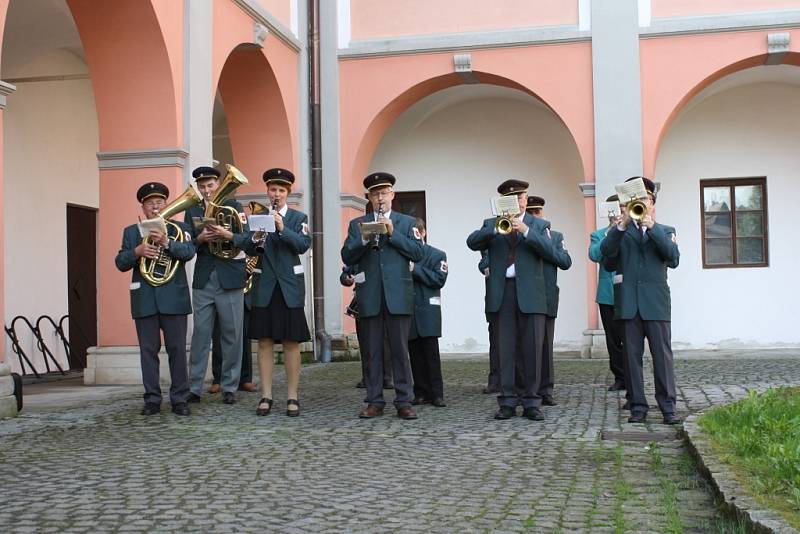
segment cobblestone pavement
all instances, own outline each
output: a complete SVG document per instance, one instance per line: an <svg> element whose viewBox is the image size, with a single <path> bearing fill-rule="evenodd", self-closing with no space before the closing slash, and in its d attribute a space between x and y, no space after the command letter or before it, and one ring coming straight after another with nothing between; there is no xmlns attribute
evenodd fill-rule
<svg viewBox="0 0 800 534"><path fill-rule="evenodd" d="M253 415L259 394L240 394L236 406L223 405L219 395L208 395L188 419L168 413L150 417L139 416L140 398L131 396L58 411L37 411L0 424L0 530L4 532L479 532L721 532L713 501L672 427L661 425L657 408L651 408L651 421L644 425L626 424L620 395L605 391L611 375L602 361L556 361L556 407L545 408L545 422L532 422L520 417L507 421L493 421L494 397L479 393L485 379L485 361L445 361L444 368L448 408L421 407L418 421L400 421L391 411L374 421L356 418L363 390L353 388L361 368L358 363L307 366L303 369L301 418L284 417L285 387L281 378L276 385L276 411L266 418ZM800 384L800 363L795 359L757 360L677 360L676 371L681 415L741 397L750 388L763 389L774 384Z"/></svg>

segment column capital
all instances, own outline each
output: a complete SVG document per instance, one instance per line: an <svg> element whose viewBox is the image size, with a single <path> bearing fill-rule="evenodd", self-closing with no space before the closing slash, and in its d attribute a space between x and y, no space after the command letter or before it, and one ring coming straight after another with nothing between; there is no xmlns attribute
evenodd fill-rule
<svg viewBox="0 0 800 534"><path fill-rule="evenodd" d="M6 100L7 96L16 91L16 86L12 84L6 82L0 81L0 109L4 109L6 106Z"/></svg>
<svg viewBox="0 0 800 534"><path fill-rule="evenodd" d="M585 198L590 197L596 197L595 190L595 182L586 182L584 183L579 183L578 186L582 193Z"/></svg>
<svg viewBox="0 0 800 534"><path fill-rule="evenodd" d="M159 148L157 149L143 149L127 151L116 151L98 152L97 155L100 170L115 169L148 168L153 167L185 167L188 152L181 148Z"/></svg>

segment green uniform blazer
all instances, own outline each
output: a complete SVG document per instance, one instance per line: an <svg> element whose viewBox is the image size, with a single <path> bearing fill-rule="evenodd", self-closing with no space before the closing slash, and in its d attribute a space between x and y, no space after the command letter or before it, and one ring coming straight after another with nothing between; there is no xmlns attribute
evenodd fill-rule
<svg viewBox="0 0 800 534"><path fill-rule="evenodd" d="M212 271L216 270L220 286L225 290L244 288L246 283L245 264L245 258L228 260L220 258L211 254L207 243L198 244L196 239L202 228L198 230L193 223L193 218L198 216L201 220L204 216L205 208L201 206L195 206L185 211L185 223L189 226L193 241L197 250L197 260L195 264L192 289L203 289L207 284ZM245 221L242 233L234 234L232 242L235 247L243 248L250 239L251 234ZM227 199L222 205L233 207L244 218L243 208L240 203L232 199Z"/></svg>
<svg viewBox="0 0 800 534"><path fill-rule="evenodd" d="M446 254L442 251L425 243L423 258L415 264L412 273L414 284L414 316L410 328L409 339L415 339L419 337L441 337L442 323L440 290L446 282L448 271Z"/></svg>
<svg viewBox="0 0 800 534"><path fill-rule="evenodd" d="M572 261L567 250L563 246L563 234L559 232L551 230L551 238L553 246L553 258L546 258L543 266L547 293L547 316L553 318L557 317L560 290L557 284L558 269L567 270L571 267Z"/></svg>
<svg viewBox="0 0 800 534"><path fill-rule="evenodd" d="M615 227L611 228L601 244L604 268L609 271L615 271L614 284L615 320L629 320L634 318L638 312L644 320L671 321L671 303L670 290L667 279L667 268L677 268L679 261L679 252L675 236L677 231L672 227L656 223L644 237L640 230L631 222L624 232Z"/></svg>
<svg viewBox="0 0 800 534"><path fill-rule="evenodd" d="M308 218L304 213L289 208L283 218L284 226L282 232L268 233L264 246L265 250L259 261L257 268L261 268L261 273L255 279L253 288L250 292L252 296L252 306L265 308L269 305L275 286L279 286L288 308L303 308L305 304L305 282L304 269L299 256L309 250L311 243L307 222ZM256 244L250 239L245 246L245 252L249 255L256 255Z"/></svg>
<svg viewBox="0 0 800 534"><path fill-rule="evenodd" d="M614 305L613 275L616 273L607 271L603 266L603 256L601 252L601 243L608 233L609 227L596 230L590 236L590 245L588 253L591 261L599 264L598 273L598 283L596 295L596 303L606 305Z"/></svg>
<svg viewBox="0 0 800 534"><path fill-rule="evenodd" d="M525 213L522 220L530 228L526 237L518 233L515 257L515 270L518 307L522 313L530 313L547 314L547 303L543 264L543 258L554 258L552 241L548 236L550 222ZM495 232L496 217L485 219L482 227L471 234L467 239L467 244L470 249L476 251L487 250L489 254L489 275L487 280L485 312L494 313L500 309L505 285L506 261L511 244L511 235L502 235Z"/></svg>
<svg viewBox="0 0 800 534"><path fill-rule="evenodd" d="M173 279L169 282L158 287L153 287L146 282L139 271L139 260L136 256L134 250L142 241L138 226L134 224L129 226L124 229L121 248L115 259L116 266L122 273L132 269L132 281L130 287L130 294L131 314L134 319L142 318L158 314L169 315L184 315L191 314L192 310L185 267L183 263L179 266ZM179 222L175 222L184 232L186 239L183 243L171 241L169 248L165 252L174 258L183 262L191 260L195 254L195 247L190 238L188 226ZM174 237L175 233L174 227L168 226L169 235Z"/></svg>
<svg viewBox="0 0 800 534"><path fill-rule="evenodd" d="M360 318L376 316L381 312L381 300L385 299L389 313L399 315L411 315L414 309L413 284L410 263L421 261L423 254L423 244L415 227L415 218L393 211L389 213L394 229L391 237L384 235L380 237L380 249L373 250L370 243L363 244L359 226L359 222L374 222L374 214L370 213L351 220L349 224L348 235L341 250L341 257L346 266L357 266L365 277L364 282L360 283L357 292Z"/></svg>

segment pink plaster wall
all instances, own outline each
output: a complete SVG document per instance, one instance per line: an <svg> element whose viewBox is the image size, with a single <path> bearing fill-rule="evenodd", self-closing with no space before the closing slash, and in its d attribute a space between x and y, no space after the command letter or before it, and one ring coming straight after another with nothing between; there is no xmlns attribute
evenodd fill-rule
<svg viewBox="0 0 800 534"><path fill-rule="evenodd" d="M696 0L652 0L651 9L652 18L680 17L710 15L714 14L754 12L785 9L800 9L800 0L704 0L700 2Z"/></svg>
<svg viewBox="0 0 800 534"><path fill-rule="evenodd" d="M291 29L291 2L295 0L259 0L259 3L286 27L286 28Z"/></svg>
<svg viewBox="0 0 800 534"><path fill-rule="evenodd" d="M183 121L182 116L183 112L184 60L184 9L182 3L171 0L151 0L159 25L169 59L174 89L176 107L177 133L179 139L183 139Z"/></svg>
<svg viewBox="0 0 800 534"><path fill-rule="evenodd" d="M644 173L654 177L656 161L661 140L674 119L691 99L704 88L728 74L765 63L767 49L767 31L753 32L737 32L645 39L640 42ZM799 30L789 30L793 49L798 50ZM786 56L785 63L797 62L797 52Z"/></svg>
<svg viewBox="0 0 800 534"><path fill-rule="evenodd" d="M121 246L123 228L136 222L138 216L142 216L141 206L136 199L136 192L140 186L149 181L158 181L167 185L171 193L171 197L168 202L184 191L182 171L179 167L161 167L163 168L104 170L100 170L100 206L98 226L98 346L138 345L133 322L130 313L129 285L131 281L131 272L121 273L115 268L114 259ZM175 219L182 220L180 213Z"/></svg>
<svg viewBox="0 0 800 534"><path fill-rule="evenodd" d="M5 317L4 301L5 293L4 278L5 274L4 264L5 246L4 223L4 218L0 215L0 317ZM3 135L3 111L0 109L0 206L4 206L4 160L3 156L4 152ZM0 43L3 43L3 35L5 27L5 23L9 0L0 0ZM5 339L0 345L0 362L5 362Z"/></svg>
<svg viewBox="0 0 800 534"><path fill-rule="evenodd" d="M351 0L351 31L353 40L416 35L486 31L516 28L578 24L578 0L506 0L489 2L485 0L395 0L387 1L365 0Z"/></svg>

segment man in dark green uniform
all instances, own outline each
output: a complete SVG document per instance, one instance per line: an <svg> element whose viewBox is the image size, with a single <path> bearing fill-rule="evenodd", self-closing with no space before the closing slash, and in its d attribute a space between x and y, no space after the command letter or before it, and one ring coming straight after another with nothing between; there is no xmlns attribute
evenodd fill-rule
<svg viewBox="0 0 800 534"><path fill-rule="evenodd" d="M614 284L615 318L622 321L626 363L625 367L631 414L628 421L632 423L645 422L648 404L644 391L642 364L645 337L651 350L653 361L656 397L665 424L676 424L681 421L676 415L676 399L671 342L671 312L670 291L667 279L667 269L678 267L679 257L675 228L655 222L653 209L656 200L654 183L647 178L633 177L627 181L642 178L648 195L644 201L647 211L640 223L630 217L630 207L617 225L611 228L600 246L605 270L615 271Z"/></svg>
<svg viewBox="0 0 800 534"><path fill-rule="evenodd" d="M500 375L499 364L498 345L492 324L490 313L485 313L488 327L489 343L489 372L487 380L487 384L482 391L485 394L499 393L500 389ZM482 250L480 259L478 265L478 270L485 278L485 285L488 292L489 277L489 257L487 251Z"/></svg>
<svg viewBox="0 0 800 534"><path fill-rule="evenodd" d="M184 263L195 256L195 248L190 238L188 226L175 221L178 228L167 224L167 235L155 230L149 232L150 243L144 243L138 225L134 224L125 228L121 248L114 261L121 272L132 270L132 281L130 285L131 311L135 322L140 351L143 384L145 389L142 415L153 415L160 412L161 396L158 353L160 349L162 331L169 362L171 383L170 400L173 412L179 415L190 415L187 403L188 383L185 346L186 342L187 316L192 312ZM165 185L151 181L138 189L137 196L146 219L154 219L165 206L169 191ZM138 266L144 257L154 262L160 256L180 263L174 276L165 283L155 286L149 284L142 275ZM183 234L183 242L175 239L179 231Z"/></svg>
<svg viewBox="0 0 800 534"><path fill-rule="evenodd" d="M425 243L423 257L419 262L414 263L412 274L414 282L414 311L408 343L414 383L414 400L412 404L431 404L437 407L445 407L440 356L438 342L442 329L441 306L441 289L447 280L448 268L446 253L426 243L427 233L424 220L416 218L416 227Z"/></svg>
<svg viewBox="0 0 800 534"><path fill-rule="evenodd" d="M551 229L550 233L553 246L552 256L544 257L544 272L547 295L547 310L545 324L545 336L543 350L539 394L542 400L542 404L548 406L556 406L553 396L554 380L553 348L555 320L557 316L559 300L559 288L557 284L558 269L567 270L571 267L572 261L564 245L563 234ZM535 217L544 218L544 211L545 199L539 196L528 196L527 211Z"/></svg>
<svg viewBox="0 0 800 534"><path fill-rule="evenodd" d="M413 392L408 350L408 334L414 305L413 286L410 262L419 262L423 255L423 244L413 218L392 210L396 177L384 172L376 172L366 177L363 182L374 212L351 220L341 254L344 264L350 266L358 265L364 277L358 288L359 315L365 341L364 351L368 357L367 405L358 416L362 418L370 418L382 415L385 404L383 397L383 350L384 336L388 337L392 361L395 390L395 406L401 419L416 419L417 415L411 404ZM364 236L361 227L363 223L382 223L385 227L386 233Z"/></svg>
<svg viewBox="0 0 800 534"><path fill-rule="evenodd" d="M508 179L497 188L501 195L512 195L517 198L520 215L512 218L510 232L506 235L499 233L496 227L496 218L485 219L481 228L472 233L467 240L468 248L476 251L487 250L489 255L489 270L485 310L491 316L498 343L501 380L501 390L498 396L499 409L495 414L496 419L509 419L514 416L518 397L515 388L515 367L521 368L523 375L522 403L525 417L532 420L542 420L541 401L538 391L547 306L543 264L543 256L553 255L548 222L526 213L528 182Z"/></svg>
<svg viewBox="0 0 800 534"><path fill-rule="evenodd" d="M232 199L224 200L223 205L233 207L240 216L243 231L236 234L216 224L203 224L206 204L213 199L220 184L221 172L211 167L198 167L192 172L196 185L204 200L204 205L194 207L186 211L185 222L190 225L193 241L197 249L197 259L194 270L192 302L194 309L194 326L191 344L190 363L191 391L188 398L189 402L199 402L208 365L209 351L215 317L219 318L222 355L221 384L224 404L234 404L240 377L243 336L243 291L246 281L244 252L229 260L212 254L208 244L213 241L230 243L241 250L250 238L245 215L240 203Z"/></svg>
<svg viewBox="0 0 800 534"><path fill-rule="evenodd" d="M622 328L620 323L614 320L614 302L613 277L615 273L607 271L602 264L603 257L600 248L601 243L608 233L617 223L617 217L612 214L608 219L608 226L597 230L590 235L589 259L598 264L598 281L596 298L605 335L607 348L609 355L609 361L610 369L614 377L614 381L608 389L610 391L620 391L626 389L624 376L623 343ZM607 198L605 202L619 202L616 194Z"/></svg>

